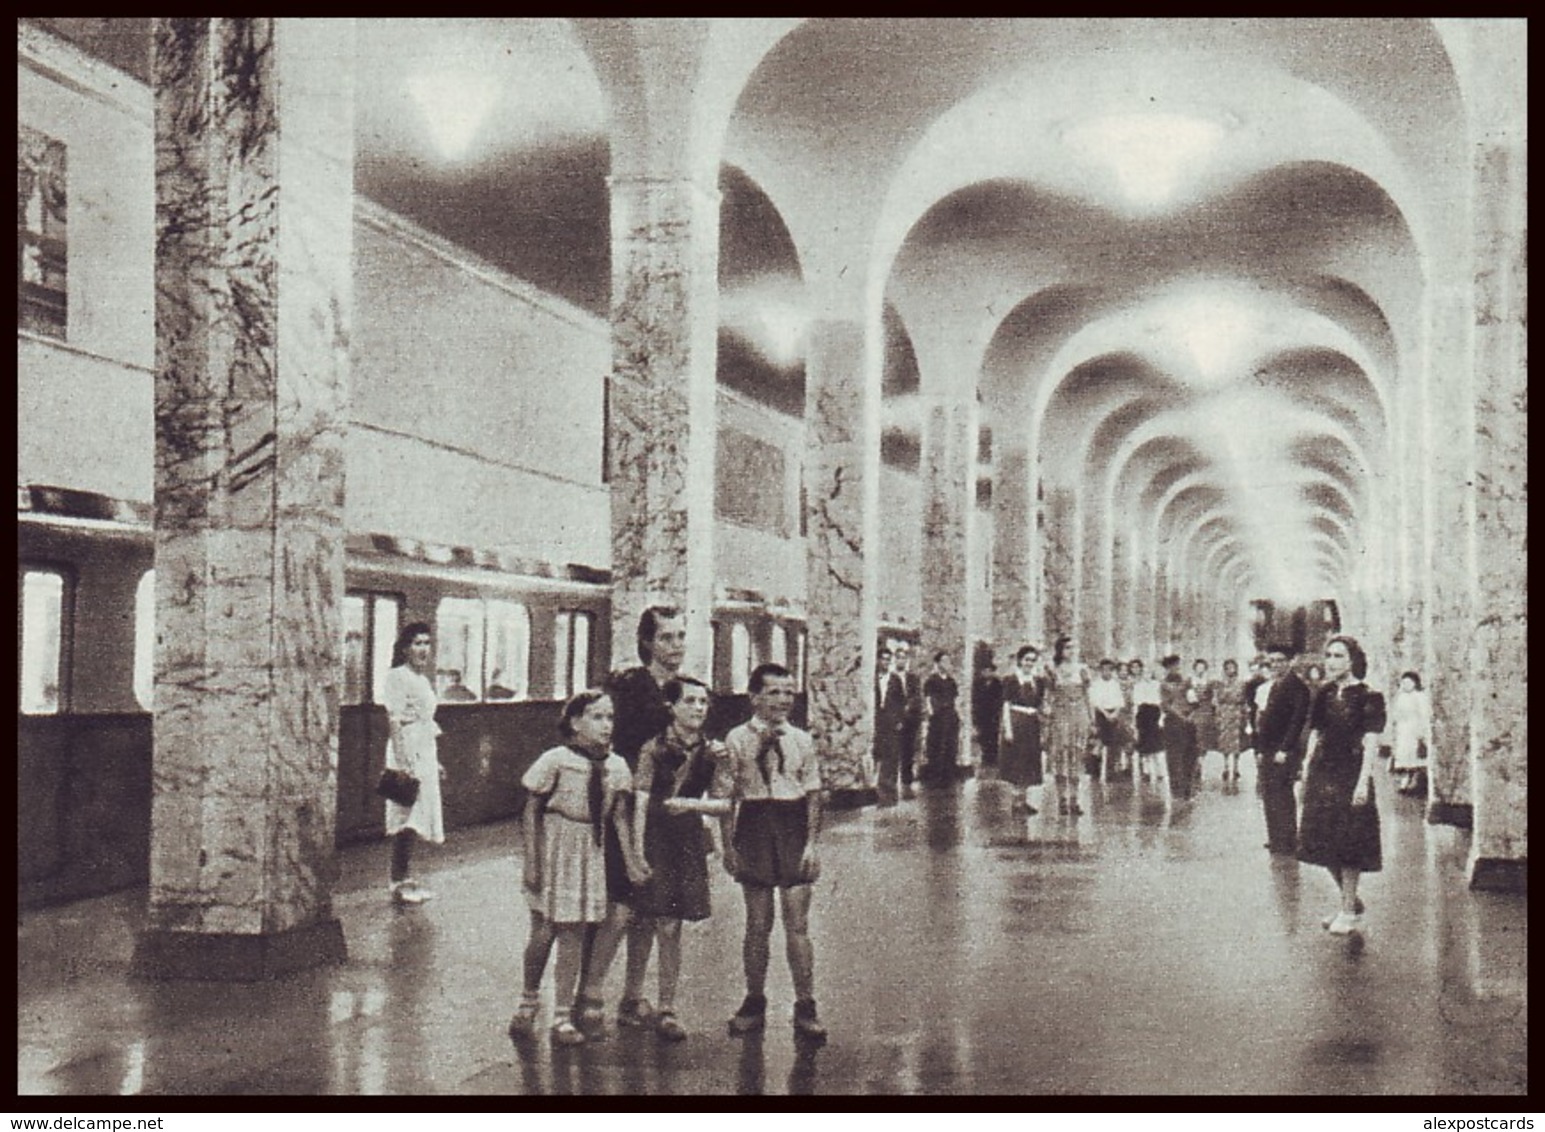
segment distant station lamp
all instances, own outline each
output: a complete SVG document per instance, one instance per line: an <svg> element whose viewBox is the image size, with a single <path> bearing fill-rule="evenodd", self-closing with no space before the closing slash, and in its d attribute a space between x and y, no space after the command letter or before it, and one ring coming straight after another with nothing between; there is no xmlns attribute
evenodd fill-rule
<svg viewBox="0 0 1545 1132"><path fill-rule="evenodd" d="M440 68L416 73L407 79L408 88L423 117L438 151L447 162L457 162L466 158L498 98L500 87L493 75L465 66L458 69Z"/></svg>
<svg viewBox="0 0 1545 1132"><path fill-rule="evenodd" d="M1156 212L1175 201L1186 179L1195 177L1226 134L1226 125L1210 118L1160 111L1107 114L1080 120L1063 129L1061 136L1065 145L1085 160L1109 169L1126 204L1138 213Z"/></svg>

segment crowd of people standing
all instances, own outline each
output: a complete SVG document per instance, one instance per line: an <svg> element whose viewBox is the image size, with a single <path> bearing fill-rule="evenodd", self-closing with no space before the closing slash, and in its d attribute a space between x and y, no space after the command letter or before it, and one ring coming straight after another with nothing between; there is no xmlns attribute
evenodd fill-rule
<svg viewBox="0 0 1545 1132"><path fill-rule="evenodd" d="M746 914L742 958L746 995L727 1025L734 1036L764 1027L771 932L780 911L795 999L792 1024L802 1040L825 1040L816 1008L809 918L822 819L822 780L812 735L788 721L796 693L793 674L779 664L761 664L749 676L752 717L716 742L703 732L712 696L707 683L680 671L685 651L685 621L674 608L651 607L638 624L640 664L568 699L559 718L560 743L540 755L524 775L522 886L531 922L523 957L523 989L509 1032L518 1041L534 1033L542 983L551 964L556 991L552 1038L559 1045L580 1045L604 1023L604 980L626 939L625 972L616 1025L651 1029L668 1041L687 1037L674 1005L681 972L683 925L711 915L709 861L716 851L742 891ZM986 657L970 686L972 729L985 771L1013 787L1015 808L1038 813L1051 783L1059 816L1078 817L1084 777L1161 784L1178 804L1194 797L1205 756L1220 755L1224 781L1238 780L1241 753L1255 753L1269 851L1328 869L1342 894L1339 908L1323 922L1333 934L1350 934L1361 925L1360 877L1382 866L1371 770L1385 753L1401 791L1423 784L1432 717L1417 672L1404 673L1393 710L1364 682L1368 660L1354 638L1330 638L1320 675L1279 646L1256 658L1246 679L1231 658L1214 680L1207 659L1194 660L1188 677L1177 654L1162 658L1163 679L1152 679L1143 661L1082 663L1073 639L1063 636L1045 661L1034 645L1020 647L1003 677ZM430 627L405 625L383 690L389 723L387 771L413 780L413 792L387 800L386 828L392 844L389 893L397 904L421 904L434 895L410 876L414 843L443 841ZM920 741L923 781L946 785L961 772L959 693L950 654L937 651L925 680L910 671L910 644L894 640L880 651L876 677L873 763L881 802L913 796ZM643 997L647 970L657 943L658 1007ZM1393 718L1390 748L1380 747L1387 714Z"/></svg>

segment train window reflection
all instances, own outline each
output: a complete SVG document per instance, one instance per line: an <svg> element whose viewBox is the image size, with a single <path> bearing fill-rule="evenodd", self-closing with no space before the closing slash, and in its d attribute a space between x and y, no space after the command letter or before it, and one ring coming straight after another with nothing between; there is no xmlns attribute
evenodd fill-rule
<svg viewBox="0 0 1545 1132"><path fill-rule="evenodd" d="M528 681L530 645L530 615L525 605L511 601L493 600L488 603L487 657L488 679L485 695L489 701L526 700L529 692Z"/></svg>
<svg viewBox="0 0 1545 1132"><path fill-rule="evenodd" d="M344 597L342 610L343 632L343 657L344 679L342 703L355 704L363 702L366 697L366 683L369 656L367 630L367 601L363 595L349 594Z"/></svg>
<svg viewBox="0 0 1545 1132"><path fill-rule="evenodd" d="M790 656L787 631L782 624L774 623L770 629L768 658L769 662L789 667Z"/></svg>
<svg viewBox="0 0 1545 1132"><path fill-rule="evenodd" d="M554 693L556 698L565 699L590 685L590 663L594 626L594 614L582 611L563 611L555 616L554 661Z"/></svg>
<svg viewBox="0 0 1545 1132"><path fill-rule="evenodd" d="M751 644L749 630L745 624L737 622L730 627L730 650L732 691L737 694L745 693L748 689L751 663Z"/></svg>
<svg viewBox="0 0 1545 1132"><path fill-rule="evenodd" d="M133 690L136 700L145 711L153 711L155 624L155 571L151 569L145 573L138 584L135 597Z"/></svg>
<svg viewBox="0 0 1545 1132"><path fill-rule="evenodd" d="M378 703L384 702L384 683L391 666L392 655L401 619L401 599L391 595L374 594L370 603L371 617L371 643L372 701Z"/></svg>
<svg viewBox="0 0 1545 1132"><path fill-rule="evenodd" d="M447 597L442 598L438 608L435 635L436 657L436 685L442 702L473 702L480 698L476 689L483 686L484 613L482 600Z"/></svg>
<svg viewBox="0 0 1545 1132"><path fill-rule="evenodd" d="M22 573L21 618L20 711L25 714L58 714L62 709L61 678L65 584L64 575L55 571L27 570Z"/></svg>

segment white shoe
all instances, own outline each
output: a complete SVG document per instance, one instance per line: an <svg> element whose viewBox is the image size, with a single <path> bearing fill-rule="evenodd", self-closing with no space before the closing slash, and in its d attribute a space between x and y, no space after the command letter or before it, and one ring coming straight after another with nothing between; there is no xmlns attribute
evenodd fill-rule
<svg viewBox="0 0 1545 1132"><path fill-rule="evenodd" d="M395 882L390 887L391 898L394 903L408 905L415 905L423 903L429 896L411 881Z"/></svg>
<svg viewBox="0 0 1545 1132"><path fill-rule="evenodd" d="M1330 934L1340 936L1349 935L1360 925L1360 918L1344 911L1339 913L1329 922L1328 929Z"/></svg>

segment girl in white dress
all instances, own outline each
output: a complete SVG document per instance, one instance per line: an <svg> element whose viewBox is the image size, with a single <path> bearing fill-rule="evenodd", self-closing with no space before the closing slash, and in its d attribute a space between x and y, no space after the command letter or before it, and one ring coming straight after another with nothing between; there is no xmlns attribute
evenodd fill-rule
<svg viewBox="0 0 1545 1132"><path fill-rule="evenodd" d="M579 976L586 926L604 924L614 936L626 906L612 904L608 898L604 844L606 823L620 821L617 832L630 882L641 886L650 878L626 807L619 816L616 804L633 790L633 779L625 761L610 749L614 718L612 699L602 690L590 689L576 694L564 706L558 728L566 743L543 752L522 777L521 784L530 794L524 817L524 887L531 916L531 928L523 959L523 997L509 1027L513 1039L528 1037L535 1027L540 987L553 947L557 943L553 1040L562 1045L580 1045L587 1039L569 1016ZM606 963L593 956L590 977L596 987L604 981Z"/></svg>
<svg viewBox="0 0 1545 1132"><path fill-rule="evenodd" d="M1400 689L1393 701L1391 716L1393 732L1391 772L1395 775L1397 787L1402 793L1420 793L1424 792L1432 734L1430 699L1423 689L1419 672L1407 671L1400 677Z"/></svg>
<svg viewBox="0 0 1545 1132"><path fill-rule="evenodd" d="M436 740L441 731L434 719L438 701L430 675L433 670L433 641L430 626L419 621L404 626L394 647L393 664L384 681L383 698L388 713L389 731L386 766L412 774L419 782L419 796L411 807L386 800L386 835L393 841L389 893L395 903L420 904L434 895L410 876L413 843L418 837L439 845L445 840L440 795L440 768Z"/></svg>

